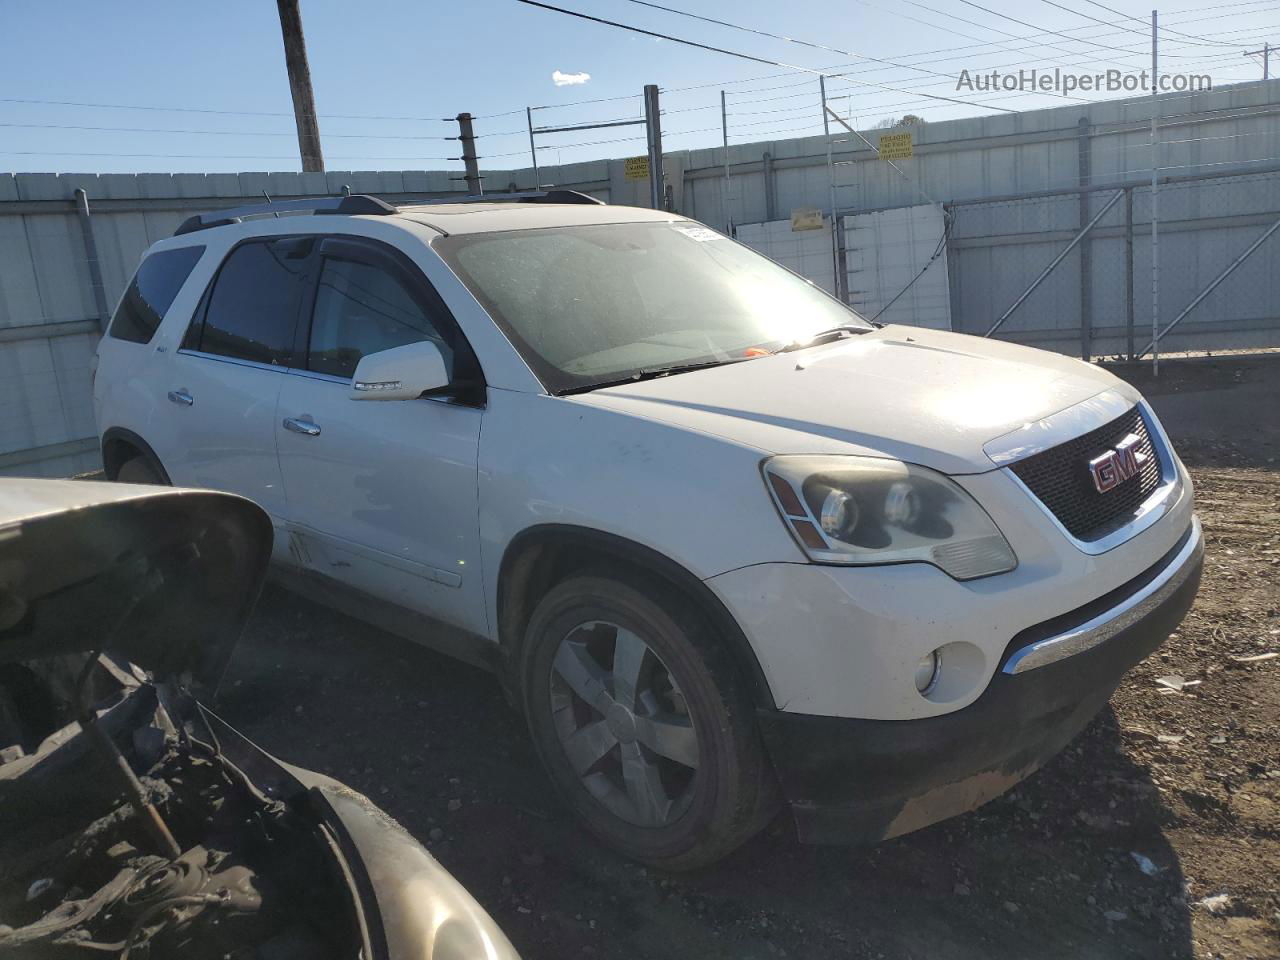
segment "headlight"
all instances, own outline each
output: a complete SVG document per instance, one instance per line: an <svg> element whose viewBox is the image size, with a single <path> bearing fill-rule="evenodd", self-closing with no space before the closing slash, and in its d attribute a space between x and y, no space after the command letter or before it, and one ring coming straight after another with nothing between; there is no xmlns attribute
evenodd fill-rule
<svg viewBox="0 0 1280 960"><path fill-rule="evenodd" d="M1017 559L994 522L970 495L947 477L930 469L894 460L851 456L781 456L768 459L763 468L775 503L810 559L821 562L847 564L878 564L917 561L933 564L960 581L1011 571Z"/></svg>

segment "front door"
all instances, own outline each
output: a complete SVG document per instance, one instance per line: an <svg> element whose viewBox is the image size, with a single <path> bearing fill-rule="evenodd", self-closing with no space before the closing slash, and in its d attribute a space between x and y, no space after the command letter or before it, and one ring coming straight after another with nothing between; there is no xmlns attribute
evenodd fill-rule
<svg viewBox="0 0 1280 960"><path fill-rule="evenodd" d="M439 297L416 267L388 247L355 238L322 240L313 268L315 279L298 344L299 361L285 378L277 405L276 442L288 506L288 521L298 557L311 570L367 593L478 633L485 632L477 521L477 449L483 411L479 406L443 398L388 401L351 400L351 376L362 355L428 339L437 343L452 374L472 374L473 357Z"/></svg>

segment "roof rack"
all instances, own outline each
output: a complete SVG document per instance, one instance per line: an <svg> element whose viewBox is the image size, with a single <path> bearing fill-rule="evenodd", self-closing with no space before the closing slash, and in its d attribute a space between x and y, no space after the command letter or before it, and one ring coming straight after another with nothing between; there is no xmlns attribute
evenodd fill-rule
<svg viewBox="0 0 1280 960"><path fill-rule="evenodd" d="M498 193L488 193L480 195L468 195L460 197L441 197L417 202L413 205L424 205L466 203L506 202L573 204L593 204L604 205L604 201L582 192L568 189L549 189L551 190Z"/></svg>
<svg viewBox="0 0 1280 960"><path fill-rule="evenodd" d="M179 226L174 235L179 236L197 231L263 217L274 217L282 215L330 214L349 215L393 215L399 212L398 208L375 197L364 195L348 195L340 197L307 198L283 201L271 201L267 203L215 211L190 217Z"/></svg>

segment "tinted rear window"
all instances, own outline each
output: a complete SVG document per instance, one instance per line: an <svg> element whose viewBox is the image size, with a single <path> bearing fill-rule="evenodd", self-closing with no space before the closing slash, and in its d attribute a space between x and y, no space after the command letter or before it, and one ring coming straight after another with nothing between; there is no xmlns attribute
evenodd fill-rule
<svg viewBox="0 0 1280 960"><path fill-rule="evenodd" d="M153 253L143 261L121 300L110 325L109 334L114 338L144 344L150 341L176 296L205 250L205 246L192 246Z"/></svg>
<svg viewBox="0 0 1280 960"><path fill-rule="evenodd" d="M276 365L287 365L290 361L299 306L307 275L307 257L311 242L291 238L277 241L246 243L234 249L220 269L209 297L198 347L201 352Z"/></svg>

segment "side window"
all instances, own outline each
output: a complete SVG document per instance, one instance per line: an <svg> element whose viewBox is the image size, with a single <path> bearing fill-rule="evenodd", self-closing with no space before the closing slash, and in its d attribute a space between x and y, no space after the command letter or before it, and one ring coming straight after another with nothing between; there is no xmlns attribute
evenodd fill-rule
<svg viewBox="0 0 1280 960"><path fill-rule="evenodd" d="M144 259L121 300L110 324L109 335L113 338L143 344L150 341L176 296L205 250L205 246L190 246L154 253Z"/></svg>
<svg viewBox="0 0 1280 960"><path fill-rule="evenodd" d="M373 264L325 257L320 272L311 325L307 369L343 378L352 378L357 363L364 355L429 339L439 347L451 374L453 370L453 351L418 299L393 272Z"/></svg>
<svg viewBox="0 0 1280 960"><path fill-rule="evenodd" d="M246 243L234 249L221 267L207 300L202 330L193 330L185 345L212 354L282 366L290 363L300 301L306 284L307 264L311 240L290 239Z"/></svg>

